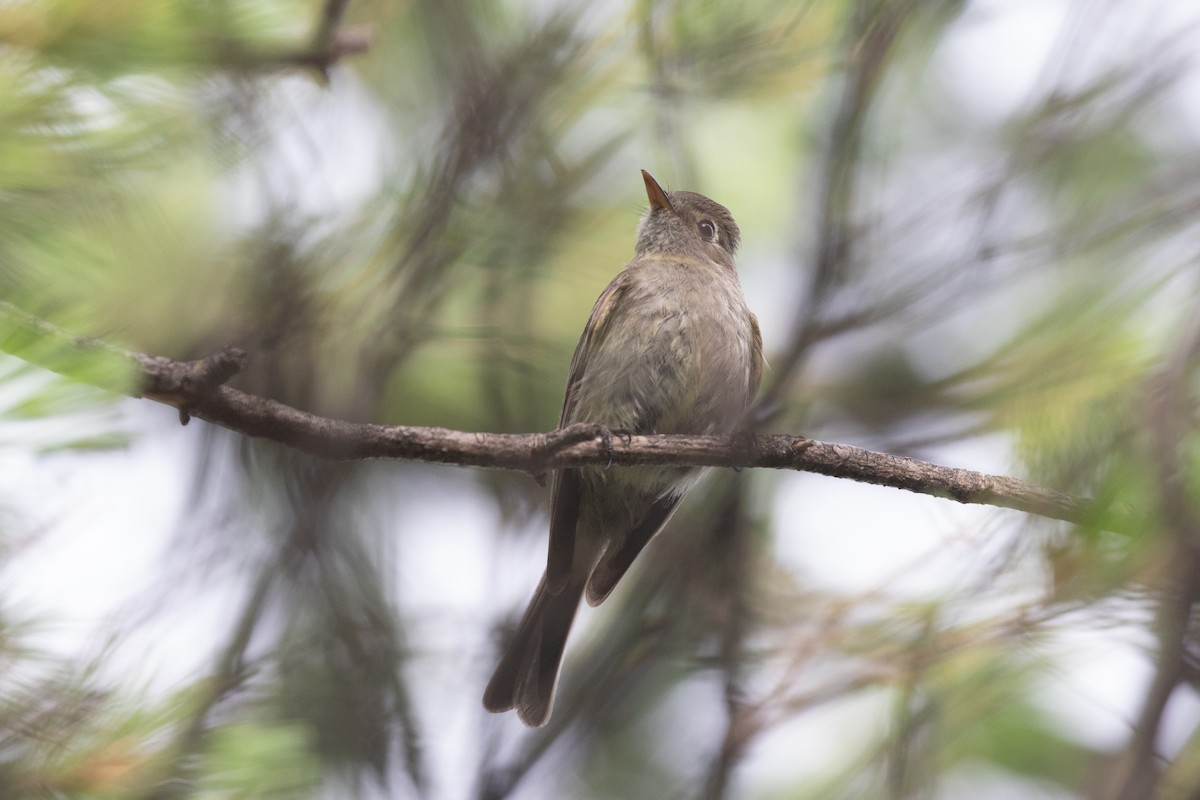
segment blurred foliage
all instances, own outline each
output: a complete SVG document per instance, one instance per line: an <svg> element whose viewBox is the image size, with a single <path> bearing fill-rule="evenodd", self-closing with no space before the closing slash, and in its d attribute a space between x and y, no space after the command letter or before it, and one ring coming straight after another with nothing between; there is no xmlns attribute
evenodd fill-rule
<svg viewBox="0 0 1200 800"><path fill-rule="evenodd" d="M569 358L592 302L631 253L644 166L670 187L704 191L732 208L743 229L742 278L770 350L763 427L927 457L994 452L1030 481L1097 500L1091 524L1069 527L999 515L963 526L928 512L937 544L869 589L842 590L788 555L792 544L853 536L841 516L784 513L813 483L765 473L713 474L596 618L580 620L551 724L526 734L477 708L490 660L541 555L545 492L526 477L409 465L327 463L206 428L197 438L191 494L154 587L130 599L142 614L116 615L99 655L68 657L36 646L43 622L7 598L41 529L16 514L1 517L0 796L25 798L456 797L840 797L1055 796L1121 800L1196 797L1200 723L1186 695L1198 686L1200 327L1196 326L1200 169L1193 15L1172 2L1056 4L899 0L549 2L471 1L19 0L0 4L0 301L122 348L189 359L233 343L252 354L238 387L331 417L482 430L543 431L555 424ZM23 458L136 443L147 404L117 403L132 375L98 350L40 339L0 315L0 348L55 371L0 360L0 442ZM1151 674L1124 741L1098 746L1064 712L1055 648L1075 634L1136 637ZM167 689L139 689L147 628L202 629L187 646L205 667ZM903 526L897 509L851 566L866 569ZM929 561L944 564L936 589L905 587ZM5 501L57 513L58 497ZM219 625L191 616L220 601Z"/></svg>
<svg viewBox="0 0 1200 800"><path fill-rule="evenodd" d="M195 797L216 800L239 798L290 798L309 797L318 783L318 771L315 763L308 755L308 732L302 725L265 725L254 721L222 727L215 736L210 751L210 766L205 770L195 793Z"/></svg>

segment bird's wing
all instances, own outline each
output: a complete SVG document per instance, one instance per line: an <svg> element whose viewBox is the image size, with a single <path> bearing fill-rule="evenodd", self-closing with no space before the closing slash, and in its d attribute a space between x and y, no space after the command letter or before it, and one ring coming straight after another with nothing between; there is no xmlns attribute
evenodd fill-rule
<svg viewBox="0 0 1200 800"><path fill-rule="evenodd" d="M764 369L762 338L758 320L754 312L748 312L752 331L751 360L747 400L748 405L754 401L760 386Z"/></svg>
<svg viewBox="0 0 1200 800"><path fill-rule="evenodd" d="M574 557L576 525L578 519L582 487L579 472L576 468L556 471L553 481L549 544L547 559L546 588L549 593L557 595L568 582ZM578 385L586 372L589 358L607 334L613 313L630 287L629 273L625 271L619 274L602 293L593 308L575 351L569 372L560 422L561 427L572 421L578 395Z"/></svg>
<svg viewBox="0 0 1200 800"><path fill-rule="evenodd" d="M682 499L683 494L669 494L661 497L652 504L638 523L627 535L613 539L592 572L586 587L586 599L589 605L597 606L606 599L646 545L667 523Z"/></svg>

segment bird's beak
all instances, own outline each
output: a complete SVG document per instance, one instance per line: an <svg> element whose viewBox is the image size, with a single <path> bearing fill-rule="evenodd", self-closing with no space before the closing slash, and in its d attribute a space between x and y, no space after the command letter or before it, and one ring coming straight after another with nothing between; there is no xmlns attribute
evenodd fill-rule
<svg viewBox="0 0 1200 800"><path fill-rule="evenodd" d="M666 193L657 182L644 168L641 172L643 177L649 201L653 210L655 208L665 209L673 213L676 213L668 198Z"/></svg>

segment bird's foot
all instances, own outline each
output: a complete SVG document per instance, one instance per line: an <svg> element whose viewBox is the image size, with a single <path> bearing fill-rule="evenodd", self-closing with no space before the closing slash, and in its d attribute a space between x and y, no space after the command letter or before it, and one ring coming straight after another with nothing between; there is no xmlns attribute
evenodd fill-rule
<svg viewBox="0 0 1200 800"><path fill-rule="evenodd" d="M610 429L600 425L600 431L598 435L601 441L601 448L603 452L607 453L609 459L603 468L606 470L612 466L613 438L622 439L626 447L630 446L633 434L631 431L620 429Z"/></svg>

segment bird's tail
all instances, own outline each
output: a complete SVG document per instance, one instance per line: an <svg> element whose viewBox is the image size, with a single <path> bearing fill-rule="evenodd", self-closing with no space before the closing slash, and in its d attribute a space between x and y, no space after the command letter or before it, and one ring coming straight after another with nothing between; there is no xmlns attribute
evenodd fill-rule
<svg viewBox="0 0 1200 800"><path fill-rule="evenodd" d="M490 712L502 712L515 708L520 719L530 727L540 727L548 721L551 713L560 668L567 638L583 593L585 581L573 578L556 594L548 593L544 574L513 638L509 644L484 692L483 705Z"/></svg>

